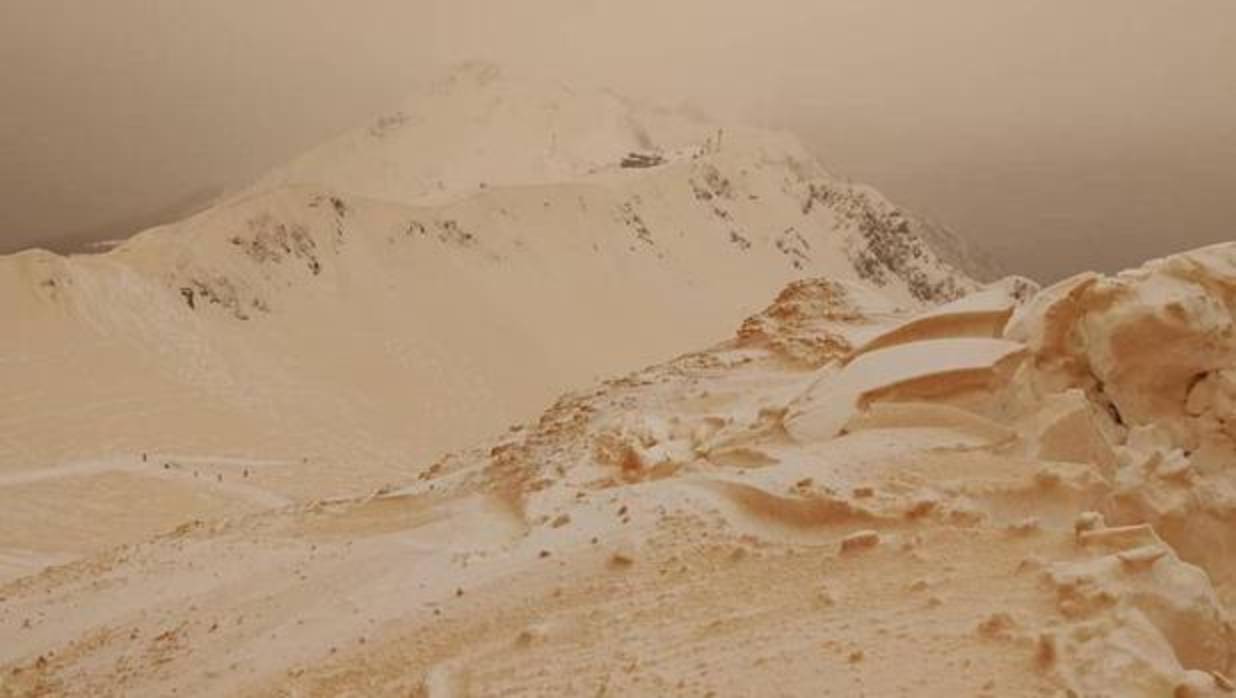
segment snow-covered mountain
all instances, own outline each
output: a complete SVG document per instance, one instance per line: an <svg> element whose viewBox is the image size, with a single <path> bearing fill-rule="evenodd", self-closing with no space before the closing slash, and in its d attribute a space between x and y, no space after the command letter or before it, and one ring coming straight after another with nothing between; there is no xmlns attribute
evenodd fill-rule
<svg viewBox="0 0 1236 698"><path fill-rule="evenodd" d="M0 696L84 695L373 696L562 695L1086 695L1213 697L1232 694L1235 661L1232 470L1236 448L1236 245L1221 245L1173 256L1112 277L1086 273L1043 290L1015 276L982 285L978 254L944 231L913 219L874 191L832 177L787 135L700 122L612 97L505 79L471 66L374 124L325 145L187 221L143 233L105 254L63 257L36 250L0 259L0 667Z"/></svg>
<svg viewBox="0 0 1236 698"><path fill-rule="evenodd" d="M468 66L410 100L406 108L312 151L219 205L186 221L144 232L107 254L63 257L34 250L0 259L0 351L7 419L0 426L0 465L16 468L130 451L271 452L299 460L306 455L394 463L418 462L502 427L566 389L596 376L639 366L717 339L795 277L820 276L865 283L906 308L934 304L976 287L971 277L948 264L918 235L928 230L873 191L832 178L790 135L706 123L621 99L504 78L491 68Z"/></svg>

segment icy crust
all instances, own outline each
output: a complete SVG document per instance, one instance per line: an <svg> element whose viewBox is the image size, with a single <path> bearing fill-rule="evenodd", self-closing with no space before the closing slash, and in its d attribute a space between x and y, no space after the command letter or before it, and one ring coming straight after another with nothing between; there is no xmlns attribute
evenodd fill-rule
<svg viewBox="0 0 1236 698"><path fill-rule="evenodd" d="M1215 400L1228 389L1224 371L1233 366L1236 348L1233 332L1233 312L1236 307L1236 246L1220 245L1155 261L1110 279L1087 274L1046 289L1010 323L1005 336L1026 343L1036 352L1036 363L1047 384L1069 383L1081 385L1098 398L1109 401L1119 422L1132 426L1156 424L1170 431L1173 439L1188 448L1196 448L1205 435L1222 431L1224 416L1214 414Z"/></svg>
<svg viewBox="0 0 1236 698"><path fill-rule="evenodd" d="M1158 260L1112 278L1084 275L1046 290L1010 323L1006 336L1027 342L1034 351L1034 381L1039 391L1067 385L1081 389L1108 414L1108 432L1122 463L1111 504L1116 519L1151 521L1185 558L1203 564L1217 582L1229 583L1236 569L1232 531L1236 516L1233 463L1236 458L1236 337L1232 330L1236 307L1236 246L1226 243Z"/></svg>
<svg viewBox="0 0 1236 698"><path fill-rule="evenodd" d="M1131 541L1120 541L1115 552L1086 561L1050 564L1042 574L1043 584L1052 593L1061 620L1042 632L1037 639L1037 659L1048 669L1058 672L1064 683L1084 696L1216 696L1230 694L1224 672L1231 662L1232 629L1204 571L1181 561L1147 527L1133 531L1094 530L1082 545L1103 547L1105 535L1115 532L1123 536L1140 535L1145 545L1124 549Z"/></svg>
<svg viewBox="0 0 1236 698"><path fill-rule="evenodd" d="M1011 320L1004 336L1027 344L1032 357L1022 378L1031 402L1041 404L1037 426L1028 433L1038 441L1034 455L1088 461L1104 471L1112 489L1100 507L1113 526L1141 527L1144 545L1066 574L1054 573L1052 581L1082 608L1109 605L1108 619L1084 624L1085 638L1071 643L1077 664L1068 673L1082 695L1224 695L1233 690L1227 677L1233 658L1232 630L1221 597L1230 604L1236 568L1236 441L1235 381L1236 245L1224 244L1172 256L1112 277L1084 274L1042 291Z"/></svg>
<svg viewBox="0 0 1236 698"><path fill-rule="evenodd" d="M805 445L848 438L866 432L889 434L947 430L972 447L1023 457L1040 464L1074 463L1089 470L1091 512L1079 511L1075 525L1078 547L1089 555L1051 563L1038 557L1027 560L1055 599L1055 611L1030 633L1041 667L1079 696L1227 695L1236 645L1226 609L1236 593L1236 338L1236 245L1219 245L1163 259L1112 277L1086 273L1020 298L994 287L906 319L877 326L840 361L820 369L811 385L789 403L784 419L787 436ZM1037 476L1045 502L1063 495L1061 475L1044 471ZM996 618L988 630L1001 635L1001 628L1028 625Z"/></svg>

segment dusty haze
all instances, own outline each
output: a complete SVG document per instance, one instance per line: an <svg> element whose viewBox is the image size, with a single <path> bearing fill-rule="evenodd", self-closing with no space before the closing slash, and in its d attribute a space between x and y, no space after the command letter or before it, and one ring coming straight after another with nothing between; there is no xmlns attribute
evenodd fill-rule
<svg viewBox="0 0 1236 698"><path fill-rule="evenodd" d="M0 253L0 698L139 696L462 698L466 696L750 696L1235 698L1236 679L1236 241L1183 250L1229 232L1231 9L1168 14L1086 2L1083 8L879 3L748 9L735 2L606 5L460 1L415 9L311 0L242 7L148 0L145 12L81 0L0 16L6 128L4 211L30 239L64 249L211 206L98 254ZM1116 274L1084 273L1048 286L1000 273L971 245L881 191L992 246L1010 269L1044 278L1174 251Z"/></svg>
<svg viewBox="0 0 1236 698"><path fill-rule="evenodd" d="M77 2L10 0L0 7L0 154L0 252L120 236L170 217L397 102L413 83L460 59L490 59L521 73L559 78L573 84L613 86L621 92L788 128L800 134L832 170L874 184L895 199L988 245L1009 268L1047 280L1084 268L1114 269L1185 247L1227 239L1236 207L1229 193L1236 182L1236 5L1220 0L1174 4L1139 1L993 3L974 0L815 2L722 6L695 0L667 4L646 0L612 3L548 0L521 3L429 2L290 0L166 4L119 0L98 7Z"/></svg>

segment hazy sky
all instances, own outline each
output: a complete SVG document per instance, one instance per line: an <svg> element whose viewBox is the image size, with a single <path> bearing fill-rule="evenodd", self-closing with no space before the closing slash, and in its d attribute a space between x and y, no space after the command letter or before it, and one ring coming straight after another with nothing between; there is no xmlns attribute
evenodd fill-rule
<svg viewBox="0 0 1236 698"><path fill-rule="evenodd" d="M1089 267L1111 270L1184 247L1236 238L1236 2L1225 0L798 0L747 3L712 0L351 0L0 0L0 252L80 234L115 236L140 228L210 191L238 182L400 101L412 83L462 59L485 58L522 72L700 108L797 131L832 171L875 184L893 198L985 244L1012 269L1047 279Z"/></svg>

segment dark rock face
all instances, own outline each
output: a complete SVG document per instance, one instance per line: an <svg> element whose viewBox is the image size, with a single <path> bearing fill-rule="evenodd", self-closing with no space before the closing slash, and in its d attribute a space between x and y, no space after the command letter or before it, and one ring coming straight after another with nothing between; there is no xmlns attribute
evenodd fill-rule
<svg viewBox="0 0 1236 698"><path fill-rule="evenodd" d="M242 249L248 257L259 264L270 263L280 263L289 258L302 260L313 275L318 275L321 271L321 263L316 254L316 243L306 227L300 224L288 224L277 220L269 214L263 214L249 221L248 227L251 237L233 236L229 242Z"/></svg>
<svg viewBox="0 0 1236 698"><path fill-rule="evenodd" d="M947 269L940 253L921 236L923 225L909 218L898 209L860 189L810 181L802 209L805 216L823 207L831 210L843 224L847 224L859 233L859 242L849 251L850 259L860 277L879 286L888 285L894 278L902 280L916 299L930 303L946 302L962 296L968 289L961 287L951 273L936 278L926 272L931 268Z"/></svg>
<svg viewBox="0 0 1236 698"><path fill-rule="evenodd" d="M649 168L661 165L666 162L664 157L655 153L639 153L633 152L624 157L620 163L622 168Z"/></svg>

